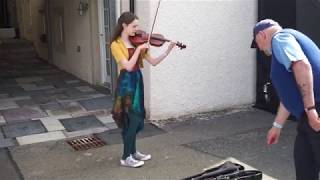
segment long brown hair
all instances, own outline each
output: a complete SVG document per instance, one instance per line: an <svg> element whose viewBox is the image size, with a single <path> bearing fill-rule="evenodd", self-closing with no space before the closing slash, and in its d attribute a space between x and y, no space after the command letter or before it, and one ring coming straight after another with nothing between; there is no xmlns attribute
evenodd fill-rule
<svg viewBox="0 0 320 180"><path fill-rule="evenodd" d="M120 17L118 19L116 27L115 27L113 35L111 41L112 39L111 43L112 42L118 38L121 34L123 30L123 26L122 25L123 23L127 24L127 25L131 23L136 19L138 19L138 17L134 14L130 12L125 12L123 13L122 13Z"/></svg>

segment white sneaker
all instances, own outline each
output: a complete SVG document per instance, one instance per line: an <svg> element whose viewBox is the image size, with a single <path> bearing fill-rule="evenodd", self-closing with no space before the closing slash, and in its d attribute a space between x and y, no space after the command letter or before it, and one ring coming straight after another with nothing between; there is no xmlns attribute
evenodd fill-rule
<svg viewBox="0 0 320 180"><path fill-rule="evenodd" d="M150 160L151 159L151 155L149 154L143 154L138 151L137 150L135 154L133 154L133 158L137 160L144 161Z"/></svg>
<svg viewBox="0 0 320 180"><path fill-rule="evenodd" d="M128 157L124 160L122 160L121 158L120 163L122 166L131 167L135 168L140 167L144 165L144 161L141 161L134 159L131 155Z"/></svg>

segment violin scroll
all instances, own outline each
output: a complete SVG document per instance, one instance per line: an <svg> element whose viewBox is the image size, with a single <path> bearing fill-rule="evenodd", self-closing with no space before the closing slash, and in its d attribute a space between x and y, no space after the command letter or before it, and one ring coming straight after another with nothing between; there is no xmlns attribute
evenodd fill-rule
<svg viewBox="0 0 320 180"><path fill-rule="evenodd" d="M180 49L181 50L187 47L185 46L187 45L180 43L182 42L177 41L176 43L176 47L177 45Z"/></svg>

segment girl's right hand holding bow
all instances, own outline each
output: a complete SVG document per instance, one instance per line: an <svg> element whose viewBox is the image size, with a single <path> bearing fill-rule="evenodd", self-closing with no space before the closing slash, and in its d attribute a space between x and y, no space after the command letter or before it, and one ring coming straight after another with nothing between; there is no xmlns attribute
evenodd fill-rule
<svg viewBox="0 0 320 180"><path fill-rule="evenodd" d="M140 51L142 50L146 50L149 49L149 43L144 43L140 45L137 47Z"/></svg>

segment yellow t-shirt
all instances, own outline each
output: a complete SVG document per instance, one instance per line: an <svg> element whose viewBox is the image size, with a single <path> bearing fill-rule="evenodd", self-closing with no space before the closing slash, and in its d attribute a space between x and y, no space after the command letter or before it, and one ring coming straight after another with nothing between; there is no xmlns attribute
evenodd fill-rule
<svg viewBox="0 0 320 180"><path fill-rule="evenodd" d="M124 59L129 60L129 54L128 50L125 45L121 37L119 37L114 41L112 42L111 47L111 52L116 61L120 68L119 69L121 70L125 68L121 66L120 60ZM139 59L139 67L142 68L143 66L143 60L147 54L147 53L143 54L142 54Z"/></svg>

